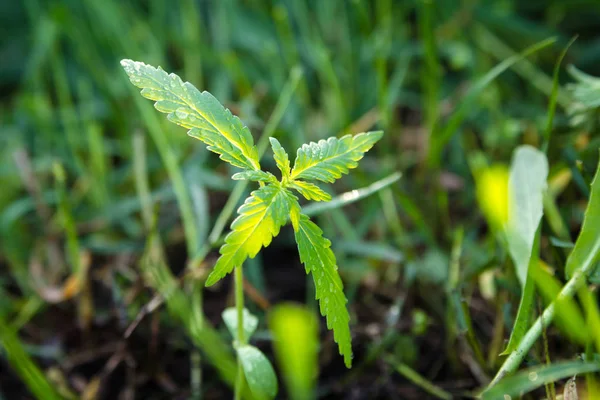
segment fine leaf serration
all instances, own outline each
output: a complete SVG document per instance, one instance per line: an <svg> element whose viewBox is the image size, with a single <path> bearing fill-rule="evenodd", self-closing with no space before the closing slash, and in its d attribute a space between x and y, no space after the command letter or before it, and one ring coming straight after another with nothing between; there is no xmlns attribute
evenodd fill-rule
<svg viewBox="0 0 600 400"><path fill-rule="evenodd" d="M296 190L304 197L308 200L321 201L327 201L331 200L331 196L316 185L312 183L298 180L293 180L295 181L290 182L289 187Z"/></svg>
<svg viewBox="0 0 600 400"><path fill-rule="evenodd" d="M297 155L291 175L291 179L297 179L318 180L331 183L358 165L358 161L363 158L364 154L382 137L382 131L375 131L354 135L346 135L340 138L332 137L326 140L322 140L305 144L297 151Z"/></svg>
<svg viewBox="0 0 600 400"><path fill-rule="evenodd" d="M216 98L206 91L201 92L188 82L184 82L176 74L169 74L163 70L143 63L130 60L122 60L121 64L134 85L142 89L141 96L155 101L155 107L159 112L168 113L167 117L171 122L189 129L188 135L202 141L208 145L208 149L220 155L221 159L243 169L259 170L260 166L257 153L252 136L248 128L235 116L228 110L222 106Z"/></svg>
<svg viewBox="0 0 600 400"><path fill-rule="evenodd" d="M270 137L269 139L271 144L274 156L274 159L278 168L282 174L282 180L287 181L290 175L290 163L288 155L277 139Z"/></svg>
<svg viewBox="0 0 600 400"><path fill-rule="evenodd" d="M338 344L340 354L343 355L346 366L351 368L352 358L351 337L349 327L349 316L346 306L347 300L343 291L343 285L337 270L337 262L334 254L330 247L332 242L322 236L322 230L305 215L301 214L298 219L292 218L297 243L301 261L305 266L306 272L312 274L316 290L316 297L319 301L321 313L326 317L328 329L334 329L334 339Z"/></svg>
<svg viewBox="0 0 600 400"><path fill-rule="evenodd" d="M206 282L206 286L211 286L229 273L236 267L240 267L247 257L254 258L261 248L269 245L273 237L277 236L281 227L287 222L290 212L289 191L277 184L270 184L260 188L252 193L238 211L239 216L234 221L231 226L231 231L225 239L225 243L220 250L221 255Z"/></svg>

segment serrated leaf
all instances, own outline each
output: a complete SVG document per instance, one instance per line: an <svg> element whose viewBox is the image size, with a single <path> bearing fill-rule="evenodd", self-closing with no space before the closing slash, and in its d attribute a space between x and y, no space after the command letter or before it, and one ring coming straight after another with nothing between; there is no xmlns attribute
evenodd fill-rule
<svg viewBox="0 0 600 400"><path fill-rule="evenodd" d="M290 203L289 196L293 196L291 193L277 184L270 184L252 192L238 211L239 216L234 220L231 226L231 232L225 237L225 243L220 249L221 256L218 260L213 270L207 279L206 286L211 286L235 268L241 266L247 257L254 258L261 248L269 245L274 237L278 234L280 229L287 221L290 211Z"/></svg>
<svg viewBox="0 0 600 400"><path fill-rule="evenodd" d="M333 329L334 339L338 344L340 354L343 355L346 366L350 369L352 361L351 335L349 328L349 314L346 306L347 300L343 291L343 284L337 270L337 264L335 256L330 247L332 242L322 236L322 230L305 215L301 214L298 219L292 218L301 261L305 266L306 272L312 274L316 290L316 297L319 301L321 314L326 317L328 329Z"/></svg>
<svg viewBox="0 0 600 400"><path fill-rule="evenodd" d="M237 328L238 330L238 319L237 310L235 307L231 307L224 310L222 314L222 318L229 331L233 338L237 339L238 335ZM243 323L245 338L245 342L249 341L249 340L256 330L258 326L258 318L252 314L245 308L243 310Z"/></svg>
<svg viewBox="0 0 600 400"><path fill-rule="evenodd" d="M277 183L277 178L271 173L259 170L249 170L236 173L231 177L234 180L247 180L259 182L270 183Z"/></svg>
<svg viewBox="0 0 600 400"><path fill-rule="evenodd" d="M220 155L221 159L241 169L260 170L259 158L252 136L248 128L213 96L205 91L201 92L189 82L183 82L180 77L174 74L169 74L160 67L156 68L144 63L125 59L120 62L133 84L142 89L141 94L146 98L155 101L155 108L161 112L168 113L167 117L171 122L189 129L188 135L198 139L207 144L209 150Z"/></svg>
<svg viewBox="0 0 600 400"><path fill-rule="evenodd" d="M318 180L331 183L358 165L358 161L363 158L364 154L381 138L383 133L380 130L375 132L362 133L354 136L348 135L338 139L333 137L326 140L322 140L305 144L297 150L297 155L291 175L292 179Z"/></svg>
<svg viewBox="0 0 600 400"><path fill-rule="evenodd" d="M273 137L269 138L274 155L274 159L279 170L281 171L283 179L286 180L290 175L290 163L289 158L287 153L281 145L278 140Z"/></svg>
<svg viewBox="0 0 600 400"><path fill-rule="evenodd" d="M331 201L331 195L330 195L316 185L308 182L302 181L291 181L288 187L292 188L296 190L304 197L308 200L321 201Z"/></svg>
<svg viewBox="0 0 600 400"><path fill-rule="evenodd" d="M271 363L261 351L255 347L250 345L245 345L235 348L241 362L247 384L254 397L258 399L273 399L277 395L278 387L277 379Z"/></svg>

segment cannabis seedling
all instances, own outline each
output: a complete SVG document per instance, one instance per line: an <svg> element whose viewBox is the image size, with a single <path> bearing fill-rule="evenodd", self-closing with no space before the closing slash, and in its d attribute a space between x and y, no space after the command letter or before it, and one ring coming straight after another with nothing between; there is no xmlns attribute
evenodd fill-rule
<svg viewBox="0 0 600 400"><path fill-rule="evenodd" d="M258 153L249 129L207 91L201 92L189 82L184 82L176 75L140 62L122 59L121 63L133 84L142 89L141 95L154 101L156 110L165 113L171 122L189 129L188 135L204 142L210 151L219 154L221 159L243 170L231 176L235 180L247 180L259 182L260 188L251 193L240 208L220 251L221 255L206 282L206 286L211 286L236 268L236 285L242 295L241 281L242 265L247 257L254 258L262 247L268 246L284 225L291 219L301 260L307 273L312 273L321 312L326 318L328 328L334 330L334 338L347 367L351 366L352 354L348 312L342 282L337 271L337 265L330 241L322 236L322 230L304 214L292 190L296 191L309 200L329 201L332 197L316 185L307 181L333 182L358 164L363 155L381 138L383 132L371 132L312 142L299 147L293 169L286 151L275 138L270 138L276 164L281 173L281 181L272 174L261 170ZM237 319L233 324L239 333L237 346L246 344L249 333L243 331L247 324L242 313L243 305L238 308ZM243 304L243 297L237 300Z"/></svg>

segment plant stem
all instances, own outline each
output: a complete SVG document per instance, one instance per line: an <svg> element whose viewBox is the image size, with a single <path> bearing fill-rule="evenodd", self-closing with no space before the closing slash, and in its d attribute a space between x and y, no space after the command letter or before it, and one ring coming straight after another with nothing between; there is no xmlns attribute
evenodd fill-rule
<svg viewBox="0 0 600 400"><path fill-rule="evenodd" d="M245 345L246 340L245 338L243 318L244 303L243 284L243 272L242 265L235 268L235 299L237 314L237 319L238 323L237 328L237 338L234 347ZM238 368L235 389L235 400L240 400L243 386L244 384L244 374L240 356L237 357Z"/></svg>
<svg viewBox="0 0 600 400"><path fill-rule="evenodd" d="M505 376L515 371L523 360L530 349L541 335L543 328L546 328L551 323L555 313L556 303L572 297L581 285L585 283L587 275L597 265L593 262L588 262L575 272L571 278L562 289L555 300L548 306L525 335L515 350L507 358L488 387L488 389L495 385Z"/></svg>

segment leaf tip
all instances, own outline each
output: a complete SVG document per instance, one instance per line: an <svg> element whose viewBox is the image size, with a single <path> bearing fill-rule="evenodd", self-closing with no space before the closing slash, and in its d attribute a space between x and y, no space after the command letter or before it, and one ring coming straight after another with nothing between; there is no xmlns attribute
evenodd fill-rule
<svg viewBox="0 0 600 400"><path fill-rule="evenodd" d="M219 281L220 278L212 272L210 273L205 283L205 287L209 287L214 285L215 283Z"/></svg>
<svg viewBox="0 0 600 400"><path fill-rule="evenodd" d="M374 131L368 132L369 135L377 138L378 141L382 136L383 136L384 132L383 130L377 130L379 131Z"/></svg>
<svg viewBox="0 0 600 400"><path fill-rule="evenodd" d="M344 362L347 369L351 369L352 367L352 353L348 354L350 355L344 355Z"/></svg>

